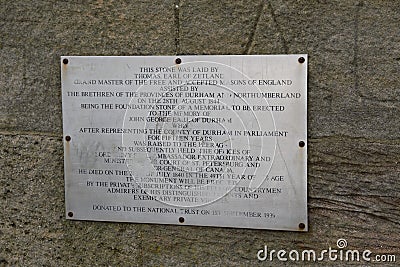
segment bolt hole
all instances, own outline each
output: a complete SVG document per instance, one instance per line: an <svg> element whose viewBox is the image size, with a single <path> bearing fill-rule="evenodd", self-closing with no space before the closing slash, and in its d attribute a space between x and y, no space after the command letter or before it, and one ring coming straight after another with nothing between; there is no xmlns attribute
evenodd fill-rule
<svg viewBox="0 0 400 267"><path fill-rule="evenodd" d="M304 230L305 228L305 224L303 223L299 223L299 227L298 225L299 229Z"/></svg>
<svg viewBox="0 0 400 267"><path fill-rule="evenodd" d="M68 212L68 217L73 217L73 212Z"/></svg>
<svg viewBox="0 0 400 267"><path fill-rule="evenodd" d="M300 141L299 143L299 147L304 147L305 146L305 142L304 141Z"/></svg>
<svg viewBox="0 0 400 267"><path fill-rule="evenodd" d="M179 221L180 223L184 223L185 219L183 217L179 217Z"/></svg>
<svg viewBox="0 0 400 267"><path fill-rule="evenodd" d="M67 142L71 141L71 137L70 136L66 136L65 139Z"/></svg>
<svg viewBox="0 0 400 267"><path fill-rule="evenodd" d="M63 64L68 64L69 62L70 61L66 58L63 59Z"/></svg>
<svg viewBox="0 0 400 267"><path fill-rule="evenodd" d="M176 64L181 64L182 60L180 58L176 58L175 61Z"/></svg>
<svg viewBox="0 0 400 267"><path fill-rule="evenodd" d="M300 62L301 64L305 62L305 58L304 57L300 57L298 60L299 64Z"/></svg>

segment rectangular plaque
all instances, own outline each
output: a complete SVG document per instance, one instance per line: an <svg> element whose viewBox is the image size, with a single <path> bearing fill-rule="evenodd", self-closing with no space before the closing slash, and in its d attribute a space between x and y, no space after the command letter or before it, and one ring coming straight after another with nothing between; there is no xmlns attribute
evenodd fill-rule
<svg viewBox="0 0 400 267"><path fill-rule="evenodd" d="M232 227L302 231L307 231L307 55L266 55L246 56L159 56L105 57L61 56L66 212L67 219Z"/></svg>

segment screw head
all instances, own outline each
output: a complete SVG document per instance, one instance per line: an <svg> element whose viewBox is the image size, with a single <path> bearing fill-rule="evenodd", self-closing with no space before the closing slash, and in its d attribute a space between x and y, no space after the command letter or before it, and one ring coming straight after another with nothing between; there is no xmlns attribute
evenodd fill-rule
<svg viewBox="0 0 400 267"><path fill-rule="evenodd" d="M299 64L300 62L301 64L305 62L305 58L304 57L300 57L298 60Z"/></svg>
<svg viewBox="0 0 400 267"><path fill-rule="evenodd" d="M182 60L180 58L176 58L175 61L176 64L181 64Z"/></svg>
<svg viewBox="0 0 400 267"><path fill-rule="evenodd" d="M70 61L66 58L63 59L63 64L68 64L69 62Z"/></svg>

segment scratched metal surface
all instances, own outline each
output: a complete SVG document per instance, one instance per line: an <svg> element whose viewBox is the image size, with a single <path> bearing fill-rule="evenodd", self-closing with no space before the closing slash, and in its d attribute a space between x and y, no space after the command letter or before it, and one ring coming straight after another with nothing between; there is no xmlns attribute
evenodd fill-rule
<svg viewBox="0 0 400 267"><path fill-rule="evenodd" d="M257 251L267 245L269 250L312 249L318 251L337 247L336 240L346 238L349 249L371 250L374 254L395 254L400 257L400 126L399 63L400 40L399 29L400 11L398 1L365 0L353 1L289 1L285 0L255 1L226 0L142 1L15 1L1 1L0 81L0 266L251 266L259 264L279 266L296 265L314 265L314 262L278 261L257 261ZM60 55L196 55L241 54L286 54L308 53L308 233L231 228L83 221L65 220L64 154L63 145ZM369 265L369 262L330 261L326 258L318 263L325 266ZM383 262L384 266L398 266L397 262Z"/></svg>
<svg viewBox="0 0 400 267"><path fill-rule="evenodd" d="M212 226L307 231L307 152L307 104L307 55L287 55L261 56L181 56L177 64L176 57L61 57L63 107L63 122L65 158L66 214L70 219Z"/></svg>

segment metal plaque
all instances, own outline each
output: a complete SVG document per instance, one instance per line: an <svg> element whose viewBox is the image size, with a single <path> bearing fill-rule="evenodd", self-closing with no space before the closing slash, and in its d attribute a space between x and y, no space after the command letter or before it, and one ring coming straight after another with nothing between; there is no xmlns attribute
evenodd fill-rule
<svg viewBox="0 0 400 267"><path fill-rule="evenodd" d="M61 63L66 209L66 215L68 219L250 228L303 231L308 229L307 214L307 55L257 55L253 56L231 55L227 56L158 56L106 57L62 56Z"/></svg>

